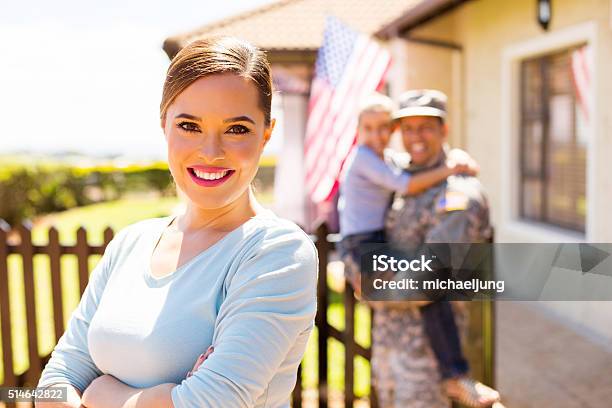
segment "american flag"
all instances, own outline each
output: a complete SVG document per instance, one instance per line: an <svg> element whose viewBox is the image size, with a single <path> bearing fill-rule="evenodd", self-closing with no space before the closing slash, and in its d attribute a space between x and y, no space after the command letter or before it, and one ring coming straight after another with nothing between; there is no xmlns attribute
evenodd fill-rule
<svg viewBox="0 0 612 408"><path fill-rule="evenodd" d="M591 89L591 72L592 74L591 63L592 58L590 46L586 45L579 48L572 52L571 57L572 76L578 104L585 119L588 121L591 115L590 101Z"/></svg>
<svg viewBox="0 0 612 408"><path fill-rule="evenodd" d="M312 83L309 104L309 112L305 140L305 162L307 191L314 204L330 200L338 187L338 177L343 164L355 143L359 105L362 99L380 87L391 62L390 54L370 38L353 30L335 17L329 16L326 22L323 43L318 52L314 78Z"/></svg>

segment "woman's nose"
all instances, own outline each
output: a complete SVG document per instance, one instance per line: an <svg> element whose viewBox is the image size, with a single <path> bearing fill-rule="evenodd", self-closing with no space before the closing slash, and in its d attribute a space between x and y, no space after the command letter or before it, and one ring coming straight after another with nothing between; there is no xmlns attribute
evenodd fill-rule
<svg viewBox="0 0 612 408"><path fill-rule="evenodd" d="M220 135L216 134L208 134L203 137L202 142L199 147L200 153L203 157L212 162L215 160L224 158L224 152Z"/></svg>

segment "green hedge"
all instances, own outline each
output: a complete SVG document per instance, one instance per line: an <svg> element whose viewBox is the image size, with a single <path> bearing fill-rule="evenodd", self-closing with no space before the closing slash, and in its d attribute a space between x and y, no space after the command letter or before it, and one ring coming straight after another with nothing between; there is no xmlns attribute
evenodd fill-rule
<svg viewBox="0 0 612 408"><path fill-rule="evenodd" d="M156 191L163 196L175 195L175 187L166 162L158 162L144 165L136 164L123 167L108 165L101 165L86 167L75 167L60 163L48 162L29 165L25 161L11 162L0 160L0 218L13 225L40 215L64 210L93 203L118 199L128 192ZM272 188L274 177L274 166L262 162L255 180L256 188L261 191Z"/></svg>
<svg viewBox="0 0 612 408"><path fill-rule="evenodd" d="M31 166L27 165L8 165L0 167L0 217L11 224L15 224L38 215L60 211L97 202L117 199L127 192L156 191L165 196L175 194L172 179L165 163L148 165L132 165L128 167L98 166L85 168L51 164Z"/></svg>

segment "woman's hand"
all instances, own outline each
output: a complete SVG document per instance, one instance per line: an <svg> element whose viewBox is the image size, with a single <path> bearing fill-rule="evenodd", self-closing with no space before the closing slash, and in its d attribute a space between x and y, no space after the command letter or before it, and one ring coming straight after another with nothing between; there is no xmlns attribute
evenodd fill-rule
<svg viewBox="0 0 612 408"><path fill-rule="evenodd" d="M114 397L118 397L116 390L121 388L126 385L122 383L114 377L108 374L105 374L93 380L86 389L81 399L83 405L88 408L99 408L113 405Z"/></svg>
<svg viewBox="0 0 612 408"><path fill-rule="evenodd" d="M87 408L145 408L172 407L171 390L177 385L172 383L165 383L147 388L134 388L120 381L111 375L106 374L95 379L84 392L81 400L83 405Z"/></svg>
<svg viewBox="0 0 612 408"><path fill-rule="evenodd" d="M211 346L210 346L205 353L200 355L196 361L194 366L191 371L189 371L186 377L187 378L188 378L193 375L193 374L208 357L214 350L215 349Z"/></svg>

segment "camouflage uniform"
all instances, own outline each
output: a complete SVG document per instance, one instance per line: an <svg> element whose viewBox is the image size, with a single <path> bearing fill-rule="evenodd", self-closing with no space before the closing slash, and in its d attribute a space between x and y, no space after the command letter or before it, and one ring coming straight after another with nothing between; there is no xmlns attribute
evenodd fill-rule
<svg viewBox="0 0 612 408"><path fill-rule="evenodd" d="M376 310L373 325L373 343L372 360L373 382L376 387L381 408L399 407L426 408L449 407L449 401L442 392L437 362L425 333L418 307L408 302L393 306L380 302L371 302ZM386 220L387 241L400 246L415 247L423 243L446 242L483 242L491 236L488 206L480 184L475 177L451 176L445 182L431 188L418 196L399 196L394 199ZM467 327L467 315L464 306L454 301L456 323L464 338ZM442 154L439 164L443 163L446 155ZM419 168L409 168L410 171L419 171Z"/></svg>

